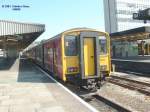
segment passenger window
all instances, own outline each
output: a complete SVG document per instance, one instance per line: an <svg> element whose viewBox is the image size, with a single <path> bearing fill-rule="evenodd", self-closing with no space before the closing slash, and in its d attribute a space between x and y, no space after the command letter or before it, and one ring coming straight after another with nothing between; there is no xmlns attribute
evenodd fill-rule
<svg viewBox="0 0 150 112"><path fill-rule="evenodd" d="M106 54L107 52L107 40L105 36L100 36L99 39L100 52L100 54Z"/></svg>
<svg viewBox="0 0 150 112"><path fill-rule="evenodd" d="M68 35L69 36L65 36L65 55L68 56L76 56L77 54L77 37L76 36Z"/></svg>

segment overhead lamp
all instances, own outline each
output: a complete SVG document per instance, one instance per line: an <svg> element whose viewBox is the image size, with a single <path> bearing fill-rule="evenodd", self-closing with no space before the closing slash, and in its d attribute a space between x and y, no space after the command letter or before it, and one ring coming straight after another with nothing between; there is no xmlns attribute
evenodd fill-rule
<svg viewBox="0 0 150 112"><path fill-rule="evenodd" d="M21 35L19 35L15 33L14 35L17 39L18 40L22 40L23 38L23 36Z"/></svg>
<svg viewBox="0 0 150 112"><path fill-rule="evenodd" d="M7 41L13 41L17 42L18 40L12 38L8 38Z"/></svg>

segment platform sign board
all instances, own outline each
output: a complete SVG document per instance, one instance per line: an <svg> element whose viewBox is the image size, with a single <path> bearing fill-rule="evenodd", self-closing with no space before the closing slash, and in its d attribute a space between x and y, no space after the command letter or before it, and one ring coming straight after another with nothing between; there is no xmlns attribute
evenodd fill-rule
<svg viewBox="0 0 150 112"><path fill-rule="evenodd" d="M138 19L139 17L138 13L133 13L133 19Z"/></svg>
<svg viewBox="0 0 150 112"><path fill-rule="evenodd" d="M142 20L150 20L150 8L143 10L139 10L139 12L137 13L133 13L133 19Z"/></svg>

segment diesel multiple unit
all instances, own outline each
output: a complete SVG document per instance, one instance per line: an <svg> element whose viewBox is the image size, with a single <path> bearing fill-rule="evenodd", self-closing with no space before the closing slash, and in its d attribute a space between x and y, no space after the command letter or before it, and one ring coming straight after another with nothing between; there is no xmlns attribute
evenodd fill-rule
<svg viewBox="0 0 150 112"><path fill-rule="evenodd" d="M104 77L109 76L111 67L110 56L110 38L108 34L107 33L88 28L74 28L76 29L71 29L63 32L47 40L32 48L25 52L26 56L31 59L37 64L41 66L44 69L50 72L52 75L57 77L65 82L70 81L80 86L83 86L89 89L96 88L94 87L99 87Z"/></svg>

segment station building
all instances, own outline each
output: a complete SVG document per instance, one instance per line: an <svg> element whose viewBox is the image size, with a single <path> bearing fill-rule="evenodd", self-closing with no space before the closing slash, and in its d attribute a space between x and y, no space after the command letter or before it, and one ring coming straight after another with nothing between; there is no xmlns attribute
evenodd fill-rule
<svg viewBox="0 0 150 112"><path fill-rule="evenodd" d="M134 20L133 17L133 13L137 13L139 10L143 10L149 8L150 6L150 1L148 0L104 0L105 21L105 31L109 32L111 35L112 52L113 50L112 55L114 57L127 57L131 56L148 55L150 54L148 50L149 48L150 42L149 35L147 29L149 29L148 26L150 26L150 21L147 21L146 25L143 20ZM130 34L128 37L128 33L130 32ZM141 34L140 32L145 32ZM133 36L134 38L134 39L132 38ZM140 40L139 38L140 35Z"/></svg>
<svg viewBox="0 0 150 112"><path fill-rule="evenodd" d="M115 58L122 57L126 57L141 56L150 55L150 26L148 27L140 27L132 29L127 30L114 33L111 33L110 35L111 37L111 41L113 45L112 46L112 50L111 50L113 54L111 55Z"/></svg>
<svg viewBox="0 0 150 112"><path fill-rule="evenodd" d="M14 58L18 57L19 53L20 52L33 42L38 37L45 31L45 25L43 24L26 23L12 21L0 20L0 57L13 58Z"/></svg>

